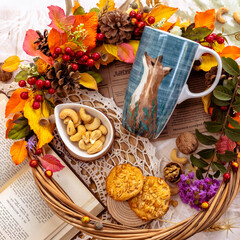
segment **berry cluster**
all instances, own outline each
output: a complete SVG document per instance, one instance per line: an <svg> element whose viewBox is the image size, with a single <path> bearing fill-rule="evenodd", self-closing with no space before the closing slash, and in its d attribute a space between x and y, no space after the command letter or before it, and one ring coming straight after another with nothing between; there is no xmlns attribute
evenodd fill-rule
<svg viewBox="0 0 240 240"><path fill-rule="evenodd" d="M131 19L130 18L131 24L135 26L134 35L137 36L141 35L141 34L143 30L146 25L150 25L154 24L155 20L156 19L152 16L149 16L146 22L143 18L143 14L139 12L137 12L133 10L128 14Z"/></svg>
<svg viewBox="0 0 240 240"><path fill-rule="evenodd" d="M215 33L213 33L205 37L205 41L209 43L211 47L215 40L216 41L217 41L218 44L220 44L224 43L225 39L223 38L225 37L219 36Z"/></svg>
<svg viewBox="0 0 240 240"><path fill-rule="evenodd" d="M96 61L100 58L100 54L97 52L91 54L91 56L90 56L82 51L80 51L74 52L70 47L66 47L63 52L61 48L59 47L55 47L54 51L53 55L52 53L53 58L58 58L60 54L64 62L68 62L72 61L72 69L73 71L77 71L79 69L79 65L84 65L90 67L90 68L94 66L94 61ZM104 36L103 37L104 39Z"/></svg>

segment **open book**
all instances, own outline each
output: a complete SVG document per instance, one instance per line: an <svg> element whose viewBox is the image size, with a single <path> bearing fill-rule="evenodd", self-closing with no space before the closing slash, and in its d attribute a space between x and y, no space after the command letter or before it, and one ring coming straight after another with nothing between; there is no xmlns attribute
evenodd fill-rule
<svg viewBox="0 0 240 240"><path fill-rule="evenodd" d="M66 240L70 239L78 233L78 229L64 222L55 215L54 215L45 202L38 191L33 178L31 169L26 161L17 166L12 162L10 154L11 139L5 139L5 124L4 113L7 100L4 94L0 94L0 152L1 152L0 167L0 240L11 240L9 239L30 240L34 239L39 240L53 239L56 240ZM75 203L96 216L104 210L104 207L85 186L79 179L67 166L60 158L58 158L65 167L61 172L54 173L54 178L63 189ZM53 150L49 148L49 153L58 157Z"/></svg>

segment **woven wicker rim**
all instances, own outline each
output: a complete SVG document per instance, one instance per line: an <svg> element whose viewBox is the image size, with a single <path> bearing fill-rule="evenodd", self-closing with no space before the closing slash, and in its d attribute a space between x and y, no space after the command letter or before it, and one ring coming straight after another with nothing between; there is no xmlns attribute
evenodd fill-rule
<svg viewBox="0 0 240 240"><path fill-rule="evenodd" d="M210 202L210 208L206 211L202 210L195 215L170 227L161 229L138 229L126 226L114 224L103 221L75 204L70 199L53 178L47 178L44 174L44 170L39 166L32 169L34 179L39 190L39 191L52 211L61 219L77 228L81 231L95 238L105 240L112 240L116 239L127 240L171 240L181 240L186 239L198 232L202 231L214 224L226 211L236 196L240 189L240 167L236 173L230 168L230 173L231 177L229 183L222 182L215 196ZM93 222L102 222L104 226L102 230L95 230ZM82 223L81 218L86 215L89 216L92 221L88 224ZM31 160L31 155L28 159Z"/></svg>

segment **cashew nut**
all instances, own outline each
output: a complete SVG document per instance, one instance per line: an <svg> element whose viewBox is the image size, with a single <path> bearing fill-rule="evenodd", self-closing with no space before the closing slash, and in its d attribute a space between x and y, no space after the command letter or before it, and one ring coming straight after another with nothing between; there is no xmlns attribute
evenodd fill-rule
<svg viewBox="0 0 240 240"><path fill-rule="evenodd" d="M102 136L102 132L100 130L96 130L92 132L90 136L90 140L91 144L94 144L96 140L97 140Z"/></svg>
<svg viewBox="0 0 240 240"><path fill-rule="evenodd" d="M82 137L85 132L86 132L86 128L82 125L79 125L78 128L78 132L70 137L70 140L76 142L74 141L79 141Z"/></svg>
<svg viewBox="0 0 240 240"><path fill-rule="evenodd" d="M80 149L85 150L87 150L93 146L91 143L85 144L85 143L83 139L80 140L78 145Z"/></svg>
<svg viewBox="0 0 240 240"><path fill-rule="evenodd" d="M67 128L67 134L70 135L74 135L76 132L76 128L75 130L74 124L72 120L71 119L68 123Z"/></svg>
<svg viewBox="0 0 240 240"><path fill-rule="evenodd" d="M233 17L235 21L239 24L240 24L240 15L238 11L236 11L235 13L234 11Z"/></svg>
<svg viewBox="0 0 240 240"><path fill-rule="evenodd" d="M85 124L86 129L92 131L98 129L101 124L101 123L100 119L95 117L91 123L87 124Z"/></svg>
<svg viewBox="0 0 240 240"><path fill-rule="evenodd" d="M63 122L64 124L68 124L69 121L72 120L70 117L66 117Z"/></svg>
<svg viewBox="0 0 240 240"><path fill-rule="evenodd" d="M98 140L102 141L104 143L106 138L105 137L103 134Z"/></svg>
<svg viewBox="0 0 240 240"><path fill-rule="evenodd" d="M87 131L84 135L83 133L82 139L84 140L85 144L89 143L90 141L90 136L91 132L89 131Z"/></svg>
<svg viewBox="0 0 240 240"><path fill-rule="evenodd" d="M76 128L81 124L81 120L80 117L78 121L75 125L74 123L75 128Z"/></svg>
<svg viewBox="0 0 240 240"><path fill-rule="evenodd" d="M74 124L76 124L78 122L79 118L77 112L72 109L68 108L64 109L60 112L60 116L59 114L60 119L65 119L66 117L70 117Z"/></svg>
<svg viewBox="0 0 240 240"><path fill-rule="evenodd" d="M216 18L218 22L222 23L222 24L226 22L225 18L222 16L223 14L228 12L228 8L226 7L223 7L219 8L216 14Z"/></svg>
<svg viewBox="0 0 240 240"><path fill-rule="evenodd" d="M179 192L179 188L176 184L176 186L171 186L170 184L169 188L170 186L170 190L171 196L174 196L178 194Z"/></svg>
<svg viewBox="0 0 240 240"><path fill-rule="evenodd" d="M107 128L103 125L99 125L101 126L98 128L102 133L104 135L106 135L108 132Z"/></svg>
<svg viewBox="0 0 240 240"><path fill-rule="evenodd" d="M179 158L177 155L177 150L175 147L173 150L172 148L171 154L171 158L173 162L175 162L183 164L183 165L187 163L188 161L189 160L185 157L183 157Z"/></svg>
<svg viewBox="0 0 240 240"><path fill-rule="evenodd" d="M79 112L79 114L84 123L88 123L92 120L92 116L86 113L86 110L83 108L81 108Z"/></svg>
<svg viewBox="0 0 240 240"><path fill-rule="evenodd" d="M89 154L93 154L98 152L102 150L103 146L103 143L99 140L97 140L92 146L92 147L87 150L88 155Z"/></svg>

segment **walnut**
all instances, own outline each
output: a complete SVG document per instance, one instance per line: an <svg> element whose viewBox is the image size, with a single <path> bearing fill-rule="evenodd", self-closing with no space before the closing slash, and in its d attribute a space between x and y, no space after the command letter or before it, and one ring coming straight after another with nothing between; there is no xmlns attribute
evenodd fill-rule
<svg viewBox="0 0 240 240"><path fill-rule="evenodd" d="M180 164L172 162L169 163L165 166L163 171L164 175L164 178L168 181L172 183L175 183L179 181L180 180L180 176L183 172L182 167Z"/></svg>
<svg viewBox="0 0 240 240"><path fill-rule="evenodd" d="M189 132L184 132L178 136L176 140L176 144L180 152L184 153L185 154L190 154L194 152L198 147L198 141L196 137L193 133Z"/></svg>

